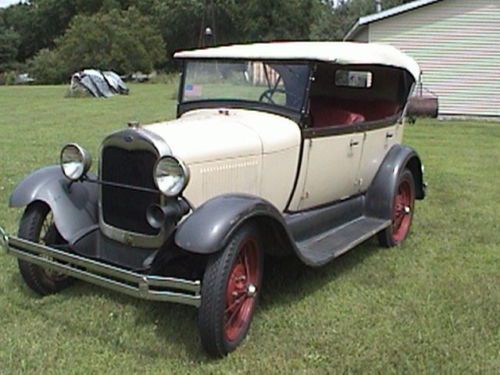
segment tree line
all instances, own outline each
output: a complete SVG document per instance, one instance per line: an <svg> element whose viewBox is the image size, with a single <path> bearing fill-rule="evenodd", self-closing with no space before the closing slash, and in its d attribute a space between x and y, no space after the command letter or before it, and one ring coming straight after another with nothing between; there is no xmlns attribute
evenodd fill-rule
<svg viewBox="0 0 500 375"><path fill-rule="evenodd" d="M221 44L273 40L341 40L357 18L375 11L375 0L343 0L335 8L332 0L30 0L0 10L0 75L10 71L28 71L41 83L58 83L66 81L73 72L86 68L111 69L123 75L138 71L147 73L153 70L170 70L175 68L171 56L177 50L199 47L200 42ZM383 0L385 9L411 0ZM211 40L204 40L205 27L210 27L214 33Z"/></svg>

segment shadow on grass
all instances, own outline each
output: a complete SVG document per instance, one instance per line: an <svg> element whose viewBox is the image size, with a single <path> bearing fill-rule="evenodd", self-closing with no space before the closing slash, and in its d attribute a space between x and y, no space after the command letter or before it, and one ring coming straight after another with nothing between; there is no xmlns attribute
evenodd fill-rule
<svg viewBox="0 0 500 375"><path fill-rule="evenodd" d="M312 293L335 280L339 276L344 273L348 273L367 258L381 249L378 244L375 237L362 244L326 265L318 268L306 267L297 257L279 258L266 258L265 276L262 294L261 295L260 308L266 310L271 309L276 305L288 305L300 300L306 295Z"/></svg>
<svg viewBox="0 0 500 375"><path fill-rule="evenodd" d="M183 305L143 301L82 282L61 293L71 299L79 299L97 295L113 301L117 305L134 306L134 322L130 329L140 326L154 327L156 342L152 344L146 343L137 344L130 340L117 340L117 329L112 327L107 331L98 327L89 327L71 315L57 314L57 323L63 325L75 336L92 336L120 351L153 359L164 359L173 345L179 346L187 362L200 364L214 361L203 352L198 336L197 327L197 310ZM304 296L315 291L332 282L340 275L350 271L379 249L374 240L370 240L327 265L320 268L306 267L295 257L281 258L266 258L264 282L259 309L270 310L277 305L290 305L299 300ZM49 309L40 308L40 303L12 301L15 306L24 311L30 311L33 315L40 316L49 321L55 319ZM22 285L19 289L24 296L23 300L36 298L40 300L44 300L25 287L20 275L16 272L11 279L12 288ZM50 305L68 302L61 299L51 299Z"/></svg>

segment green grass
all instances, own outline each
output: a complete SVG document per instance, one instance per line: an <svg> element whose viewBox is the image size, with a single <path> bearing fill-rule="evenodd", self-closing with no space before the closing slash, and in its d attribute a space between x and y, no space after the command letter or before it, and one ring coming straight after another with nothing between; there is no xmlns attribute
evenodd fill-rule
<svg viewBox="0 0 500 375"><path fill-rule="evenodd" d="M262 300L247 341L240 349L224 360L212 361L203 354L196 331L196 310L185 306L144 302L82 283L57 295L39 299L22 283L14 258L0 254L0 374L33 373L125 374L134 373L178 374L239 373L302 373L439 374L500 373L500 195L498 165L500 157L500 123L442 122L422 120L406 129L405 141L419 150L425 164L429 190L427 199L418 203L412 234L402 247L390 250L379 248L373 239L324 268L310 270L293 259L282 260L267 267ZM32 170L57 161L60 148L65 142L76 141L87 147L96 156L100 140L111 131L123 127L131 118L144 123L174 117L173 85L132 85L130 96L108 99L64 99L65 87L0 87L0 224L14 234L21 211L7 208L8 198L16 183Z"/></svg>

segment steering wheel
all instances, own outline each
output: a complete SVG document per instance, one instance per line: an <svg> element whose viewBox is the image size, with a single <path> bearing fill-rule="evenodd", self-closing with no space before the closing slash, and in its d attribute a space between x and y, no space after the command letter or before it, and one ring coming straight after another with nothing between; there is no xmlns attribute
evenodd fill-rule
<svg viewBox="0 0 500 375"><path fill-rule="evenodd" d="M276 93L282 93L286 95L287 93L288 92L284 89L280 88L268 88L260 95L259 100L260 102L264 102L264 99L266 99L269 103L273 104L277 104L276 103L273 99L273 95Z"/></svg>

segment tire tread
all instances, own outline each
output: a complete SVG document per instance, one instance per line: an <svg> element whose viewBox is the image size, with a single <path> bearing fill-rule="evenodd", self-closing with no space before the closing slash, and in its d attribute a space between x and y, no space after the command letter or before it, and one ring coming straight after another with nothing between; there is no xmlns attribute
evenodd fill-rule
<svg viewBox="0 0 500 375"><path fill-rule="evenodd" d="M39 295L44 296L59 292L73 283L75 280L69 277L58 281L48 280L42 268L32 263L19 259L18 264L21 275L28 287ZM36 242L38 242L39 233L45 217L50 212L50 208L45 203L39 202L34 202L26 208L20 221L18 233L18 237Z"/></svg>
<svg viewBox="0 0 500 375"><path fill-rule="evenodd" d="M202 300L198 316L198 324L202 346L209 355L213 357L223 357L235 349L246 336L246 331L242 339L232 343L226 342L223 333L224 329L223 324L223 318L225 307L225 293L220 293L226 289L227 277L231 269L236 256L238 252L238 247L241 240L250 233L258 238L258 229L253 225L246 225L239 230L231 239L224 249L210 257L206 267L202 285Z"/></svg>

